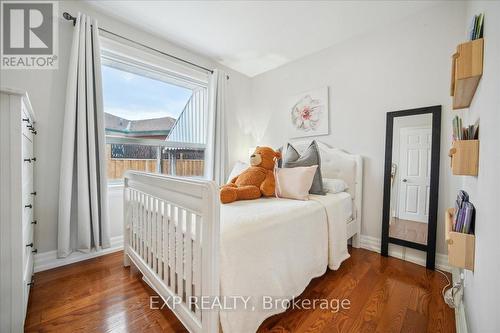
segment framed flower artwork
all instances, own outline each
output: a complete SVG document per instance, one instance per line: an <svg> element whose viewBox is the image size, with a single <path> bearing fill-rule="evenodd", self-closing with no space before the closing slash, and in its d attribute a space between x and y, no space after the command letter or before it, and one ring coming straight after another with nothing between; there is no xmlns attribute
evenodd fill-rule
<svg viewBox="0 0 500 333"><path fill-rule="evenodd" d="M319 89L308 91L298 95L294 96L291 100L289 109L287 111L287 121L289 129L289 137L293 138L324 135L329 135L329 114L328 91L328 87L324 87Z"/></svg>

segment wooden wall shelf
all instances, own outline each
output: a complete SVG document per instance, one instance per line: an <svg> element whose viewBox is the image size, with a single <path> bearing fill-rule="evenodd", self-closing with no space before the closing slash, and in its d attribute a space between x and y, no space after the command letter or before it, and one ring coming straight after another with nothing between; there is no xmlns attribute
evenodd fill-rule
<svg viewBox="0 0 500 333"><path fill-rule="evenodd" d="M483 55L484 39L480 38L469 42L458 44L457 51L452 57L452 74L450 92L451 96L453 96L453 109L461 109L469 107L473 98L483 72Z"/></svg>
<svg viewBox="0 0 500 333"><path fill-rule="evenodd" d="M445 223L446 228L445 232L446 238L446 242L448 246L448 261L450 265L461 268L467 269L473 271L474 269L475 243L475 236L471 234L467 234L453 231L453 222L452 222L455 209L450 207L446 212Z"/></svg>
<svg viewBox="0 0 500 333"><path fill-rule="evenodd" d="M457 140L453 142L452 148L449 150L449 155L451 159L451 166L453 175L461 175L478 176L479 148L479 140Z"/></svg>

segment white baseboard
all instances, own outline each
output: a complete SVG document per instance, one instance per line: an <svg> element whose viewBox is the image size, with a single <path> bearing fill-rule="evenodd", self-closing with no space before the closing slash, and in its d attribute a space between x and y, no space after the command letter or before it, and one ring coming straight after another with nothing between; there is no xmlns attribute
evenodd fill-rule
<svg viewBox="0 0 500 333"><path fill-rule="evenodd" d="M422 266L426 266L426 257L425 253L417 254L419 253L407 253L401 246L390 244L389 247L389 256L397 258L417 264ZM375 252L380 253L381 243L380 238L364 235L360 235L360 247ZM437 268L444 271L451 272L451 268L448 263L448 256L444 254L436 253L435 263Z"/></svg>
<svg viewBox="0 0 500 333"><path fill-rule="evenodd" d="M77 252L71 253L68 257L64 258L57 258L57 252L56 250L39 253L34 256L34 273L62 266L93 258L101 256L107 254L119 251L123 249L123 236L118 236L110 238L111 247L97 251L93 251L89 253Z"/></svg>
<svg viewBox="0 0 500 333"><path fill-rule="evenodd" d="M66 258L57 259L57 251L55 250L36 254L34 257L34 271L38 272L97 257L107 254L119 251L123 249L123 236L118 236L111 238L111 247L103 250L90 252L91 253L74 252ZM398 258L418 264L425 267L425 255L418 256L408 254L404 255L401 247L396 245L393 248L392 243L388 251L390 256ZM365 235L360 235L360 247L372 251L380 253L381 242L379 238ZM436 253L436 267L442 270L451 272L451 268L448 264L447 255Z"/></svg>

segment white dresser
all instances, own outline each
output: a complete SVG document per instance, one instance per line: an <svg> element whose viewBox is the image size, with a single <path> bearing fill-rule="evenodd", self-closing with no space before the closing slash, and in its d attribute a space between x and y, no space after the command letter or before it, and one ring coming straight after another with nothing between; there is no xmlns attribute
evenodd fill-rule
<svg viewBox="0 0 500 333"><path fill-rule="evenodd" d="M33 171L36 166L36 159L33 148L36 135L35 118L27 93L3 88L1 88L0 113L0 259L0 333L6 333L13 332L18 333L23 331L30 288L32 284L33 264L33 255L36 250L34 243L34 228L37 223L34 216L34 202L37 194L33 184Z"/></svg>

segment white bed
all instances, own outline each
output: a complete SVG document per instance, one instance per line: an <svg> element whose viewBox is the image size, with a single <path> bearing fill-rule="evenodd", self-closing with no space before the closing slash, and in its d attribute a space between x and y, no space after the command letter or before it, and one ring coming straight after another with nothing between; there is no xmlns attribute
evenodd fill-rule
<svg viewBox="0 0 500 333"><path fill-rule="evenodd" d="M255 332L264 319L285 310L281 308L262 309L262 295L289 299L300 294L314 277L322 275L327 268L337 269L344 260L348 258L347 241L351 237L353 246L358 247L361 216L361 185L362 163L360 157L320 144L323 177L344 179L349 187L348 192L319 196L313 195L309 201L270 198L238 202L221 206L218 202L218 190L212 182L184 179L129 171L125 178L125 234L125 266L132 261L143 274L145 281L172 307L174 312L190 332L217 332L220 326L225 333L238 332ZM199 308L200 296L209 296L220 301L225 298L244 296L250 298L250 308L243 309L240 303L237 309L219 311ZM195 305L190 300L199 301Z"/></svg>
<svg viewBox="0 0 500 333"><path fill-rule="evenodd" d="M263 321L270 316L285 310L279 307L267 310L262 309L262 296L270 296L290 299L299 295L314 277L321 276L327 268L336 269L340 266L341 262L349 257L347 250L347 224L352 214L352 202L349 193L343 193L314 196L308 201L271 198L236 203L222 206L221 213L220 266L221 296L230 298L239 295L251 296L250 306L220 312L220 320L223 332L255 332Z"/></svg>

